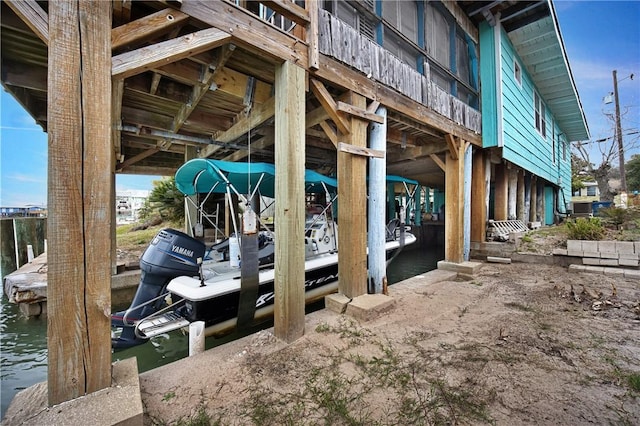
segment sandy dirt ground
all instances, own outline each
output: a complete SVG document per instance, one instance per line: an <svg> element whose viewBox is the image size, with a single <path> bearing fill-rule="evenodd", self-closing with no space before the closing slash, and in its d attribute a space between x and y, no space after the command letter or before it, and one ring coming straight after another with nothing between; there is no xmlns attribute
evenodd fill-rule
<svg viewBox="0 0 640 426"><path fill-rule="evenodd" d="M363 322L325 310L306 316L305 336L288 345L274 337L271 329L140 375L146 424L307 425L534 424L538 425L639 424L640 414L640 281L595 274L569 272L564 266L486 263L475 276L438 281L429 273L389 287L395 306L374 320Z"/></svg>

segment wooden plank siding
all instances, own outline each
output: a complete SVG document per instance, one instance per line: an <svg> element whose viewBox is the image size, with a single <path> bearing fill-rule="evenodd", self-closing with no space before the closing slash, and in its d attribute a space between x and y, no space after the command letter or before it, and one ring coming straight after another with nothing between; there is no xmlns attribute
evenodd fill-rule
<svg viewBox="0 0 640 426"><path fill-rule="evenodd" d="M562 184L566 199L570 201L570 190L568 185L570 181L570 154L563 158L562 151L562 146L566 141L558 137L561 133L551 110L545 107L546 137L542 136L535 128L534 113L534 93L536 89L531 78L518 57L506 34L502 30L501 35L502 114L503 120L503 158L555 185ZM516 81L514 75L514 61L518 61L521 67L522 85ZM557 140L553 143L553 137Z"/></svg>
<svg viewBox="0 0 640 426"><path fill-rule="evenodd" d="M319 35L320 39L318 44L320 52L358 70L369 78L388 86L415 101L428 106L440 114L469 129L478 134L480 133L482 124L481 113L430 82L428 68L424 75L408 65L371 39L363 36L355 29L348 25L325 10L319 10Z"/></svg>

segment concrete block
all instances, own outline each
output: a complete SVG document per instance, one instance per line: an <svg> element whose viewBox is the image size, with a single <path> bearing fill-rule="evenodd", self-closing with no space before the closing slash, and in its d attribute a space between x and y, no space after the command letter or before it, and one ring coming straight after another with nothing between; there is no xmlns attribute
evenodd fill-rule
<svg viewBox="0 0 640 426"><path fill-rule="evenodd" d="M640 260L640 255L636 253L620 253L619 255L619 259L638 260Z"/></svg>
<svg viewBox="0 0 640 426"><path fill-rule="evenodd" d="M634 242L634 251L636 254L640 254L640 242Z"/></svg>
<svg viewBox="0 0 640 426"><path fill-rule="evenodd" d="M616 251L619 253L632 253L636 252L635 249L634 242L629 242L617 241L616 243L615 241L616 247Z"/></svg>
<svg viewBox="0 0 640 426"><path fill-rule="evenodd" d="M630 259L620 258L622 259L618 259L619 265L619 266L628 267L638 267L639 265L639 260L637 259Z"/></svg>
<svg viewBox="0 0 640 426"><path fill-rule="evenodd" d="M583 257L584 253L583 251L579 250L568 249L567 251L567 255L569 256L576 257Z"/></svg>
<svg viewBox="0 0 640 426"><path fill-rule="evenodd" d="M131 357L112 364L112 386L51 407L47 407L47 382L41 382L18 393L9 407L3 421L3 425L31 425L35 426L46 425L68 426L83 425L94 425L143 426L143 411L136 357Z"/></svg>
<svg viewBox="0 0 640 426"><path fill-rule="evenodd" d="M598 244L598 251L602 253L617 253L616 248L616 242L614 241L599 241Z"/></svg>
<svg viewBox="0 0 640 426"><path fill-rule="evenodd" d="M363 321L368 321L378 317L395 306L396 300L388 296L381 294L366 294L354 298L346 307L346 314Z"/></svg>
<svg viewBox="0 0 640 426"><path fill-rule="evenodd" d="M444 261L437 261L437 268L450 271L471 275L475 275L481 267L482 263L478 262L474 262L466 261L459 263Z"/></svg>
<svg viewBox="0 0 640 426"><path fill-rule="evenodd" d="M567 243L567 250L570 251L583 251L582 246L582 241L580 240L568 240Z"/></svg>
<svg viewBox="0 0 640 426"><path fill-rule="evenodd" d="M619 265L618 260L619 259L600 259L600 265L603 266L617 266Z"/></svg>
<svg viewBox="0 0 640 426"><path fill-rule="evenodd" d="M347 306L351 301L351 299L340 293L334 293L325 297L325 308L333 312L340 314L345 313Z"/></svg>
<svg viewBox="0 0 640 426"><path fill-rule="evenodd" d="M598 241L582 241L582 250L585 252L599 252L598 247Z"/></svg>
<svg viewBox="0 0 640 426"><path fill-rule="evenodd" d="M528 227L533 230L534 229L539 229L541 226L541 222L539 221L528 222Z"/></svg>
<svg viewBox="0 0 640 426"><path fill-rule="evenodd" d="M604 274L604 270L605 268L601 266L583 266L583 268L584 268L582 272L594 273L599 274Z"/></svg>
<svg viewBox="0 0 640 426"><path fill-rule="evenodd" d="M616 268L606 267L604 269L604 274L610 276L623 277L624 275L624 269L620 268Z"/></svg>
<svg viewBox="0 0 640 426"><path fill-rule="evenodd" d="M572 272L583 272L586 270L586 266L577 264L571 264L568 266L568 270Z"/></svg>
<svg viewBox="0 0 640 426"><path fill-rule="evenodd" d="M640 270L625 269L624 272L624 277L626 278L640 280Z"/></svg>
<svg viewBox="0 0 640 426"><path fill-rule="evenodd" d="M567 249L555 248L554 250L553 248L552 254L558 256L566 256L568 255L568 251Z"/></svg>
<svg viewBox="0 0 640 426"><path fill-rule="evenodd" d="M507 264L511 264L511 260L510 258L498 257L491 256L487 256L487 262L498 263Z"/></svg>
<svg viewBox="0 0 640 426"><path fill-rule="evenodd" d="M600 264L600 259L598 258L588 258L586 257L582 259L583 266L584 265L595 265L599 266Z"/></svg>
<svg viewBox="0 0 640 426"><path fill-rule="evenodd" d="M618 259L619 255L617 252L600 252L600 257L604 259Z"/></svg>
<svg viewBox="0 0 640 426"><path fill-rule="evenodd" d="M598 258L600 258L600 252L596 251L586 251L586 249L583 253L583 257Z"/></svg>
<svg viewBox="0 0 640 426"><path fill-rule="evenodd" d="M568 270L573 272L580 273L584 272L586 273L590 273L603 274L605 268L601 266L589 266L574 264L570 265L569 264Z"/></svg>

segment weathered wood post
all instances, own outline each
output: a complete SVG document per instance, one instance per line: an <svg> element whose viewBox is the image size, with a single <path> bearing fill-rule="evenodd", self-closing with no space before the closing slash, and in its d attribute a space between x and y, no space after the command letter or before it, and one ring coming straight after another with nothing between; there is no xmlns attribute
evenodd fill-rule
<svg viewBox="0 0 640 426"><path fill-rule="evenodd" d="M470 259L471 224L471 200L472 196L471 192L472 182L472 148L470 143L466 143L463 150L464 154L463 179L464 183L463 188L463 196L464 200L463 213L463 257L466 262Z"/></svg>
<svg viewBox="0 0 640 426"><path fill-rule="evenodd" d="M305 122L305 70L288 61L276 67L275 78L275 166L276 170L275 189L275 231L277 235L275 249L275 269L274 332L277 337L291 343L304 334L305 298L304 277L304 227L305 215L304 202Z"/></svg>
<svg viewBox="0 0 640 426"><path fill-rule="evenodd" d="M382 293L384 288L383 284L386 279L385 224L386 190L386 158L370 158L369 163L369 187L368 216L369 230L367 237L369 252L369 276L372 283L372 289L374 293ZM386 136L387 130L386 121L386 110L385 106L379 106L376 113L385 118L384 124L371 123L370 136L370 149L386 151Z"/></svg>
<svg viewBox="0 0 640 426"><path fill-rule="evenodd" d="M487 204L486 191L486 164L484 152L480 149L474 149L473 153L472 174L471 205L471 241L478 242L484 242L486 238Z"/></svg>
<svg viewBox="0 0 640 426"><path fill-rule="evenodd" d="M339 278L339 292L349 298L353 298L367 293L366 216L366 174L367 156L357 155L339 149L337 155L338 179L338 201L339 205L338 222L338 249L340 254L338 258ZM353 115L350 121L350 135L343 135L345 142L356 147L366 147L367 131L368 122ZM351 92L351 106L364 110L366 109L366 99L361 95Z"/></svg>
<svg viewBox="0 0 640 426"><path fill-rule="evenodd" d="M111 117L111 3L99 1L49 2L48 129L49 138L48 195L48 241L51 248L48 255L48 403L52 405L108 387L111 383L110 313L111 253L110 224L113 218L111 174L112 170Z"/></svg>
<svg viewBox="0 0 640 426"><path fill-rule="evenodd" d="M495 177L494 216L493 220L502 221L508 219L508 172L504 163L495 164Z"/></svg>
<svg viewBox="0 0 640 426"><path fill-rule="evenodd" d="M445 201L445 261L456 263L461 263L463 260L464 223L463 219L464 203L464 168L465 146L464 142L450 135L445 135L449 145L449 152L446 156L445 185L446 200Z"/></svg>

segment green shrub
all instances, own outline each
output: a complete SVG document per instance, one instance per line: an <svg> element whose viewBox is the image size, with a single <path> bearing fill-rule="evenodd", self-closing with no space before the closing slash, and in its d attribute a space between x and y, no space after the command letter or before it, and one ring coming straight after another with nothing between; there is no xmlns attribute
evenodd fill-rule
<svg viewBox="0 0 640 426"><path fill-rule="evenodd" d="M613 207L603 208L599 210L599 213L605 221L610 223L614 225L618 228L630 219L630 215L628 209L612 206Z"/></svg>
<svg viewBox="0 0 640 426"><path fill-rule="evenodd" d="M601 240L605 235L605 229L600 218L578 218L574 221L568 221L566 225L568 233L568 239L577 240Z"/></svg>

